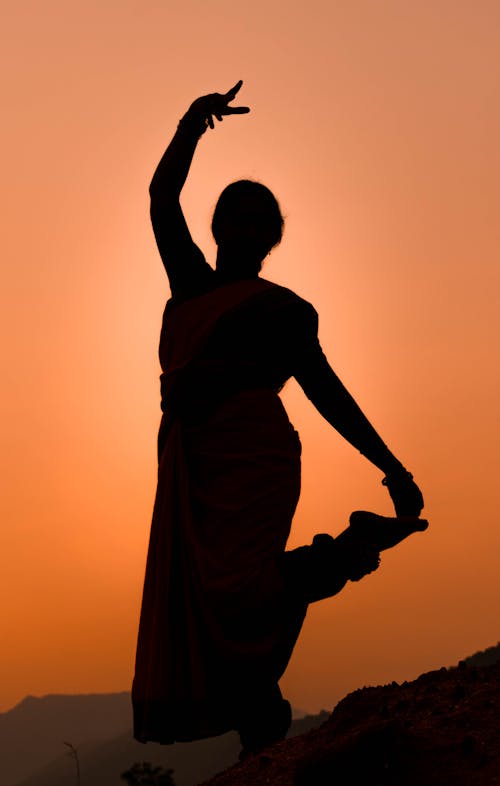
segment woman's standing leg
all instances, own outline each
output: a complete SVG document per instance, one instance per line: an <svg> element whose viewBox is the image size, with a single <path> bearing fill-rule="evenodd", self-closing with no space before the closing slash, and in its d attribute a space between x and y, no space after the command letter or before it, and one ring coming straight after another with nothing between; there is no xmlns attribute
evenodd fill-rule
<svg viewBox="0 0 500 786"><path fill-rule="evenodd" d="M240 715L237 728L240 737L242 748L239 759L244 759L249 755L257 753L266 747L285 738L291 724L292 716L290 703L283 698L278 683L260 687L256 690L252 689L242 697Z"/></svg>

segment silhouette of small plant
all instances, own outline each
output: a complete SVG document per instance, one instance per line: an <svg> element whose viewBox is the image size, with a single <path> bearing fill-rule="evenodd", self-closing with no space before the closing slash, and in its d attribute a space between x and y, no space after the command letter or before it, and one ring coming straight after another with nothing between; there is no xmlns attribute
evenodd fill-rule
<svg viewBox="0 0 500 786"><path fill-rule="evenodd" d="M120 775L121 779L125 780L128 786L176 786L172 776L174 771L173 769L163 769L161 766L153 767L150 762L144 762L140 763L136 763L128 770Z"/></svg>
<svg viewBox="0 0 500 786"><path fill-rule="evenodd" d="M77 749L69 742L65 741L62 743L67 746L70 750L68 754L75 761L77 786L81 786L80 767Z"/></svg>

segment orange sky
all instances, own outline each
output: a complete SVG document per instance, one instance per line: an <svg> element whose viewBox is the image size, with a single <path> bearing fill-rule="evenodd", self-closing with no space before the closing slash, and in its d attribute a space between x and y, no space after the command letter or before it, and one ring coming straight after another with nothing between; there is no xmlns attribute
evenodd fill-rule
<svg viewBox="0 0 500 786"><path fill-rule="evenodd" d="M499 313L500 111L498 102L500 5L491 1L333 0L309 3L154 0L27 0L3 5L1 46L3 218L2 308L2 494L0 710L6 710L28 693L116 691L130 688L156 470L156 430L160 418L157 343L168 286L149 225L147 188L152 172L182 113L198 94L226 90L242 77L241 103L253 109L248 116L230 118L202 139L182 201L195 239L213 261L209 224L216 197L229 181L245 176L262 180L276 192L287 218L284 241L267 262L264 275L297 291L320 311L320 338L332 364L395 453L411 469L424 492L431 529L384 556L380 571L311 610L282 687L294 705L308 709L330 708L346 692L362 685L410 678L499 641L499 583ZM309 542L314 531L341 531L352 509L392 510L378 473L325 423L292 382L283 397L303 443L303 490L290 545Z"/></svg>

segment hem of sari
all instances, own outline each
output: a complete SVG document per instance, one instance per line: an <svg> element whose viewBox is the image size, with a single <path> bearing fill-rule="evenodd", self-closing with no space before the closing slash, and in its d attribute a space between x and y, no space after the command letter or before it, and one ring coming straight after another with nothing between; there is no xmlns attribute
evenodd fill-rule
<svg viewBox="0 0 500 786"><path fill-rule="evenodd" d="M142 743L153 742L166 745L178 742L189 742L217 736L236 730L237 723L234 711L214 706L217 701L207 702L185 702L181 704L166 700L153 700L139 701L133 700L133 711L134 717L133 736L137 741Z"/></svg>

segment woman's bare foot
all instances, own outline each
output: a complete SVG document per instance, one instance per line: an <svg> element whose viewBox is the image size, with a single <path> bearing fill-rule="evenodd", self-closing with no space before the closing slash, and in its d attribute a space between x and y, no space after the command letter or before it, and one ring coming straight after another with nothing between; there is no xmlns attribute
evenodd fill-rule
<svg viewBox="0 0 500 786"><path fill-rule="evenodd" d="M427 520L412 516L390 517L383 516L367 511L354 511L349 518L350 526L335 539L359 539L374 545L380 551L393 547L413 533L425 531L429 526Z"/></svg>

